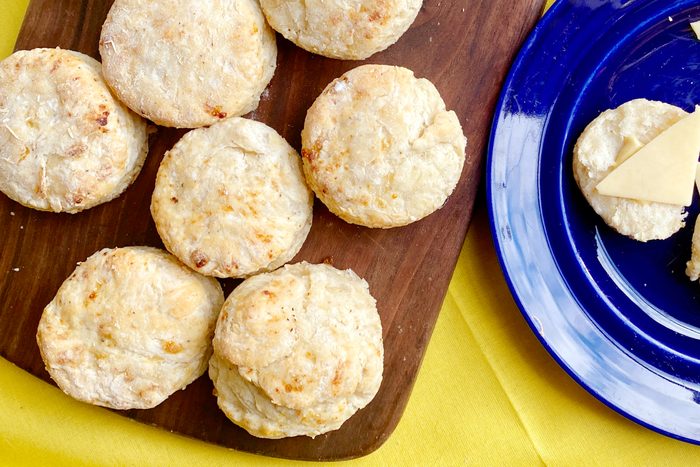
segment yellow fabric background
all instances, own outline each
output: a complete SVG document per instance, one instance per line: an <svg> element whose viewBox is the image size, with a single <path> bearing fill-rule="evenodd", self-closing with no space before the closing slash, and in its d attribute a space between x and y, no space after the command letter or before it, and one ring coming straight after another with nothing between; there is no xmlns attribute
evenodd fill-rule
<svg viewBox="0 0 700 467"><path fill-rule="evenodd" d="M395 433L380 450L349 465L538 465L624 464L675 465L692 463L698 459L700 448L663 437L639 426L605 407L570 379L539 344L515 306L498 267L487 223L485 201L479 200L473 222L407 410ZM33 377L0 358L0 465L149 465L298 464L231 451L142 425L105 410L75 402L52 386ZM0 0L0 58L10 53L28 0Z"/></svg>

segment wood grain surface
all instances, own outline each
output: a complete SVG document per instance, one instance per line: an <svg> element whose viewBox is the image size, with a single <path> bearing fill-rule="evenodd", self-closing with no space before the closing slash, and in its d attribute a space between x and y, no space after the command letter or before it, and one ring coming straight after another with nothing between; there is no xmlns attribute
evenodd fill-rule
<svg viewBox="0 0 700 467"><path fill-rule="evenodd" d="M352 268L369 283L382 317L386 353L383 385L373 402L345 423L340 430L312 439L303 437L272 441L254 438L227 420L216 404L209 378L204 376L154 409L122 412L128 417L210 442L250 452L298 459L331 460L362 456L378 448L393 431L405 408L465 236L478 184L493 110L501 84L516 50L540 14L544 0L427 0L410 30L393 47L363 62L338 61L309 54L278 36L278 67L266 98L249 117L270 124L298 150L305 111L330 81L364 62L402 65L433 81L449 107L457 112L469 140L464 173L456 191L440 211L411 226L389 230L374 230L347 224L332 215L316 200L314 223L309 238L295 260L330 261L338 268ZM151 152L137 181L119 199L77 215L43 213L27 209L0 195L0 355L49 382L34 337L42 310L77 263L101 248L134 245L162 246L148 210L157 167L163 154L184 132L161 128L150 138ZM78 50L98 58L99 31L112 2L108 0L32 0L16 48L57 47ZM228 295L237 282L222 282Z"/></svg>

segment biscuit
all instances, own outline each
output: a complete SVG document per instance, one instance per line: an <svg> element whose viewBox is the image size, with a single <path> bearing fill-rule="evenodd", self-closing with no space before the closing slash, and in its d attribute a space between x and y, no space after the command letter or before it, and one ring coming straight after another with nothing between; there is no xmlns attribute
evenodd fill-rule
<svg viewBox="0 0 700 467"><path fill-rule="evenodd" d="M99 44L106 79L120 99L136 112L160 125L183 128L193 128L210 125L219 120L248 113L257 107L260 96L272 78L276 65L277 46L274 32L267 24L256 0L161 0L157 1L129 0L115 0L103 27Z"/></svg>
<svg viewBox="0 0 700 467"><path fill-rule="evenodd" d="M0 63L0 191L24 206L44 211L76 213L116 198L131 184L140 171L148 151L147 125L145 121L131 112L114 98L103 79L99 62L81 53L58 49L35 49L28 51L18 51Z"/></svg>
<svg viewBox="0 0 700 467"><path fill-rule="evenodd" d="M465 159L466 140L456 114L445 109L445 104L431 81L415 78L412 71L399 67L379 65L365 65L352 70L330 83L308 111L302 136L304 170L308 183L322 202L334 213L348 222L370 227L387 228L405 225L421 219L442 207L458 183Z"/></svg>
<svg viewBox="0 0 700 467"><path fill-rule="evenodd" d="M128 247L97 252L80 265L62 285L55 297L44 310L37 332L37 342L47 369L52 378L64 392L78 400L115 409L153 408L175 391L182 389L201 375L206 369L211 352L211 341L217 316L223 303L223 293L217 281L194 273L164 251L147 247Z"/></svg>
<svg viewBox="0 0 700 467"><path fill-rule="evenodd" d="M360 0L317 2L310 2L303 0L261 0L261 6L270 25L287 39L299 46L311 52L333 58L355 60L364 59L394 44L406 31L414 21L422 5L422 0Z"/></svg>
<svg viewBox="0 0 700 467"><path fill-rule="evenodd" d="M256 437L277 438L303 435L312 437L338 428L358 410L364 407L374 398L382 382L383 356L382 329L374 298L370 294L367 283L350 270L342 271L325 264L299 263L247 279L228 297L217 322L209 373L214 383L219 406L232 421Z"/></svg>
<svg viewBox="0 0 700 467"><path fill-rule="evenodd" d="M158 231L167 249L193 269L203 274L219 277L243 277L263 271L275 269L292 259L302 246L311 228L313 195L305 183L298 154L275 130L261 123L241 118L233 118L207 128L193 130L183 137L164 157L158 172L151 205L151 211Z"/></svg>
<svg viewBox="0 0 700 467"><path fill-rule="evenodd" d="M700 215L696 220L692 237L691 258L686 264L686 274L690 279L692 281L697 281L700 277Z"/></svg>
<svg viewBox="0 0 700 467"><path fill-rule="evenodd" d="M646 144L672 125L688 115L683 110L670 104L642 99L636 99L623 104L615 109L605 111L588 125L577 141L574 150L573 171L575 179L585 198L599 216L612 228L624 235L643 242L650 240L667 238L683 227L686 215L684 207L655 202L640 201L599 194L594 187L616 167L616 160L626 138L636 138L641 144Z"/></svg>

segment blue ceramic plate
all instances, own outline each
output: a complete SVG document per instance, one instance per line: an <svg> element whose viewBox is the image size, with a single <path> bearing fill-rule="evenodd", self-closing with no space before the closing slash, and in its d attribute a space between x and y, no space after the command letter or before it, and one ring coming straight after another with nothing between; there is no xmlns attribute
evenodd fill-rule
<svg viewBox="0 0 700 467"><path fill-rule="evenodd" d="M697 196L687 218L688 226L668 240L642 243L627 239L608 228L583 199L572 176L572 154L574 143L587 124L603 111L635 98L661 100L691 111L700 100L700 45L688 23L700 19L700 0L559 0L541 21L525 45L511 71L496 112L487 162L487 186L492 230L501 264L518 305L542 343L571 376L607 405L643 425L676 438L700 444L700 284L690 282L684 274L685 262L689 260L692 228L700 206Z"/></svg>

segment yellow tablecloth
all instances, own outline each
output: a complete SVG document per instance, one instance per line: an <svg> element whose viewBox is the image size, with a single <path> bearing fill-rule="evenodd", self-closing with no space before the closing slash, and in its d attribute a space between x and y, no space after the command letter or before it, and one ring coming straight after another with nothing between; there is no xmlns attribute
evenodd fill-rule
<svg viewBox="0 0 700 467"><path fill-rule="evenodd" d="M379 465L548 464L552 465L611 464L671 465L697 462L700 448L667 438L634 424L603 405L576 384L541 347L514 304L498 266L487 223L484 200L477 203L475 216L407 410L393 436L376 452L349 465ZM0 358L0 465L189 465L252 464L294 464L224 449L133 422L109 411L75 402L54 388ZM0 0L0 58L11 52L28 0Z"/></svg>

